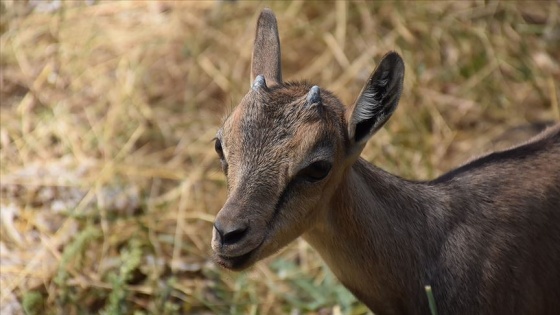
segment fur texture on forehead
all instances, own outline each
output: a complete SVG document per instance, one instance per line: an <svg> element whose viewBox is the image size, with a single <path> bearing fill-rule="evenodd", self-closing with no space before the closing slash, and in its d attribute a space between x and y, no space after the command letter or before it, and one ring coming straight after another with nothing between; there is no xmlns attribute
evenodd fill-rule
<svg viewBox="0 0 560 315"><path fill-rule="evenodd" d="M295 171L305 159L293 158L296 156L305 157L318 149L327 152L335 150L335 146L344 145L336 139L347 139L344 105L328 90L320 90L320 101L309 105L307 97L313 85L305 82L299 82L270 87L262 86L250 91L225 121L223 128L219 133L229 165L228 183L231 189L236 189L238 183L242 182L260 191L266 191L267 196L274 196L283 184L269 179L288 180L290 171Z"/></svg>
<svg viewBox="0 0 560 315"><path fill-rule="evenodd" d="M266 130L275 131L275 140L281 140L285 137L290 138L296 129L306 124L311 124L315 122L320 122L328 128L346 128L344 117L345 108L339 100L329 90L320 89L321 102L317 104L308 104L307 95L313 86L306 82L296 82L270 87L262 87L251 90L241 102L238 115L239 122L243 133L266 132Z"/></svg>

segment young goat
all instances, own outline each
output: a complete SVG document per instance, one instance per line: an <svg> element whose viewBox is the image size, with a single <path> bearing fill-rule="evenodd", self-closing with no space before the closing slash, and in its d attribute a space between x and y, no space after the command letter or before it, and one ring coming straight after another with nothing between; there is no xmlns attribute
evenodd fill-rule
<svg viewBox="0 0 560 315"><path fill-rule="evenodd" d="M431 285L439 314L560 314L560 125L551 128L531 141L506 151L493 153L473 161L434 180L425 182L408 181L377 168L359 157L366 142L389 118L396 108L402 90L404 64L400 56L393 52L386 55L368 80L352 108L348 112L334 94L306 83L283 83L281 73L280 48L276 19L271 10L265 8L258 20L252 65L252 88L218 131L215 146L228 181L229 197L215 220L212 245L217 263L228 269L241 270L272 254L301 235L316 249L340 281L376 314L426 314L430 312L424 286Z"/></svg>

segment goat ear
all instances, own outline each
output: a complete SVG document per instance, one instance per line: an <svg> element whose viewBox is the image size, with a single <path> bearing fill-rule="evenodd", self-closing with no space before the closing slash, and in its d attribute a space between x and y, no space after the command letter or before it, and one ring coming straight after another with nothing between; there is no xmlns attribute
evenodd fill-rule
<svg viewBox="0 0 560 315"><path fill-rule="evenodd" d="M401 57L395 52L391 52L384 56L380 63L371 75L362 90L351 111L351 115L348 121L348 133L350 141L350 153L361 152L367 141L375 132L381 128L390 117L396 108L401 95L404 75L404 63Z"/></svg>
<svg viewBox="0 0 560 315"><path fill-rule="evenodd" d="M258 19L252 59L252 72L251 83L259 75L263 75L269 85L278 85L282 84L281 64L281 52L276 18L272 10L265 8L261 13Z"/></svg>

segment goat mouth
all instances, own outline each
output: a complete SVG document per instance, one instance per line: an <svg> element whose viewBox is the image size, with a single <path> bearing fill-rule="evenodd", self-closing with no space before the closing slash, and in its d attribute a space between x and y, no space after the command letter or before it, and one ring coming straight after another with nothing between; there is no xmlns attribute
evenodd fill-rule
<svg viewBox="0 0 560 315"><path fill-rule="evenodd" d="M250 251L250 252L239 256L233 257L228 257L216 255L215 259L217 264L227 269L230 269L235 271L239 271L245 269L250 266L250 262L253 255L255 251Z"/></svg>
<svg viewBox="0 0 560 315"><path fill-rule="evenodd" d="M237 256L224 256L219 254L215 254L214 259L217 264L227 269L236 271L240 271L245 269L251 266L257 259L255 259L259 250L264 242L264 238L260 244L250 251L244 254Z"/></svg>

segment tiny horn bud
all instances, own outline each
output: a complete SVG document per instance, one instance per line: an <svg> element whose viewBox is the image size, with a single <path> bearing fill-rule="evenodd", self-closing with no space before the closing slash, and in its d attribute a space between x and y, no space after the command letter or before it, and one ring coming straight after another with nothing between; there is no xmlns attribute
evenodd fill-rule
<svg viewBox="0 0 560 315"><path fill-rule="evenodd" d="M317 104L321 103L320 88L316 85L312 87L308 93L307 98L307 104L309 105L313 104Z"/></svg>
<svg viewBox="0 0 560 315"><path fill-rule="evenodd" d="M254 81L252 86L253 90L257 90L262 88L266 88L266 84L265 79L263 75L257 75Z"/></svg>

